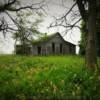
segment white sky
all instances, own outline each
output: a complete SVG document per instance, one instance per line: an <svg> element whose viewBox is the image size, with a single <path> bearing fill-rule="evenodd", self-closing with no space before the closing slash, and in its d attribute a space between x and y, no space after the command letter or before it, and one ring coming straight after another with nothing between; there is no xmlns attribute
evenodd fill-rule
<svg viewBox="0 0 100 100"><path fill-rule="evenodd" d="M44 19L42 23L40 24L39 28L40 32L47 33L51 33L60 32L62 35L62 33L64 30L63 28L59 27L49 29L47 28L50 24L51 23L55 20L54 19L52 16L58 17L63 15L68 9L65 9L68 8L70 8L73 3L71 0L63 0L63 1L67 1L63 3L66 4L62 6L61 2L62 4L62 0L50 0L46 0L47 2L46 10L47 14L45 15L43 19ZM13 50L14 52L14 42L11 37L10 35L5 36L8 38L4 38L1 34L0 36L0 51L1 55L3 53L12 53ZM65 35L64 39L68 41L77 45L79 40L80 40L80 33L79 29L75 28L74 29L70 31ZM38 2L42 0L29 0L27 1L28 0L23 0L23 3L24 5L29 3L29 4L33 2L34 1L34 2ZM67 20L70 20L70 16L68 17L69 19ZM78 53L78 46L76 50L77 50ZM66 6L66 8L65 8L64 6ZM77 9L76 7L75 11Z"/></svg>

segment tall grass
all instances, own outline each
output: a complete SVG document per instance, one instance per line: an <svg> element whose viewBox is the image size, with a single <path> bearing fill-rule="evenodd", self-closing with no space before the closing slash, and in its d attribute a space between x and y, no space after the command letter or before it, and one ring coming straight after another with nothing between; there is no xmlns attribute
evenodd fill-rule
<svg viewBox="0 0 100 100"><path fill-rule="evenodd" d="M79 56L37 56L33 57L29 56L29 57L24 56L20 56L8 55L10 56L4 55L6 56L0 56L0 100L74 100L87 100L85 99L97 100L98 97L99 99L100 91L100 76L99 72L95 73L92 73L86 70L85 65L84 58ZM97 62L100 64L100 61Z"/></svg>

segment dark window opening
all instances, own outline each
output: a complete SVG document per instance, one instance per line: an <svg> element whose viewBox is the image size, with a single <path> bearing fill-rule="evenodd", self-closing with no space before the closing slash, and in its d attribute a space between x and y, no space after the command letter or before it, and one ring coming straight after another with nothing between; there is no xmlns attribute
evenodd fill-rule
<svg viewBox="0 0 100 100"><path fill-rule="evenodd" d="M60 53L62 53L62 44L60 44Z"/></svg>
<svg viewBox="0 0 100 100"><path fill-rule="evenodd" d="M52 52L55 53L55 43L52 43Z"/></svg>
<svg viewBox="0 0 100 100"><path fill-rule="evenodd" d="M38 55L42 54L41 53L41 46L38 46Z"/></svg>
<svg viewBox="0 0 100 100"><path fill-rule="evenodd" d="M31 48L30 47L26 47L26 54L29 55L31 51Z"/></svg>
<svg viewBox="0 0 100 100"><path fill-rule="evenodd" d="M70 55L72 52L72 45L70 45L69 49Z"/></svg>

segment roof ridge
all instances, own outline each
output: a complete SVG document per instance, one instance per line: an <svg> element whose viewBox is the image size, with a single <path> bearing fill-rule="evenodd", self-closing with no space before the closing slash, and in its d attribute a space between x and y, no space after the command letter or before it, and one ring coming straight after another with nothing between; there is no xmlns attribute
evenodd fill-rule
<svg viewBox="0 0 100 100"><path fill-rule="evenodd" d="M74 45L76 45L72 43L65 40L59 32L57 32L49 35L44 35L44 36L39 38L39 39L32 41L33 44L36 44L47 41L53 37L58 34L59 36L60 34L60 36L64 41Z"/></svg>

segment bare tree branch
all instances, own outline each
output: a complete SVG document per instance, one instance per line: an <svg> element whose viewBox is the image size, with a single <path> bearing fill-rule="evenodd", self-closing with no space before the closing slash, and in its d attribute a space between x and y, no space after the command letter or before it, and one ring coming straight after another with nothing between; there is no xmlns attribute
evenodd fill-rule
<svg viewBox="0 0 100 100"><path fill-rule="evenodd" d="M36 3L29 5L17 7L12 7L12 5L13 5L18 1L16 0L8 0L7 4L5 1L5 4L0 6L0 12L3 12L7 10L10 11L18 11L26 9L29 9L27 8L34 10L32 9L36 10L40 9L45 5L44 2L44 1L37 3ZM35 6L35 7L34 8L34 6ZM37 6L39 7L36 7Z"/></svg>
<svg viewBox="0 0 100 100"><path fill-rule="evenodd" d="M16 8L8 7L7 10L10 11L17 11L15 12L28 9L35 10L43 9L44 4L42 5L39 4L41 3L37 3L37 4L28 5L23 7ZM36 5L38 4L40 5L37 7L33 7Z"/></svg>
<svg viewBox="0 0 100 100"><path fill-rule="evenodd" d="M75 2L70 8L62 17L58 18L54 17L55 18L55 22L51 23L49 27L47 28L58 27L60 26L65 28L66 32L67 32L74 28L75 27L79 29L81 29L77 24L81 21L81 17L80 19L79 14L75 15L76 13L73 9L76 5L77 7L77 2ZM72 17L73 15L73 20L72 18L70 23L68 18L67 20L67 18L70 13L73 13ZM71 16L71 15L70 14L70 16ZM78 19L78 17L79 17L79 18Z"/></svg>
<svg viewBox="0 0 100 100"><path fill-rule="evenodd" d="M52 24L47 28L58 27L56 26L61 26L65 28L69 28L70 26L71 29L75 27L80 28L78 29L82 29L77 25L75 24L79 23L82 19L83 18L79 18L75 23L71 24L66 23L65 25L61 23L63 23L62 21L59 25L57 22L53 25Z"/></svg>
<svg viewBox="0 0 100 100"><path fill-rule="evenodd" d="M60 18L59 19L59 20L62 19L68 15L76 5L76 2L75 2L66 14Z"/></svg>
<svg viewBox="0 0 100 100"><path fill-rule="evenodd" d="M40 3L35 3L30 5L22 6L18 4L19 5L15 6L17 4L14 4L18 1L16 0L8 0L8 2L6 1L5 0L4 4L0 5L0 13L2 13L2 12L7 14L7 15L12 21L16 26L17 28L19 26L17 22L16 23L15 19L13 19L12 15L9 14L9 12L15 12L15 13L19 12L23 10L29 9L33 11L33 9L36 13L38 10L43 10L44 12L43 6L44 8L45 4L44 1L38 2ZM4 19L3 18L0 22L0 31L8 32L6 31L8 30L12 29L10 30L15 30L12 26L11 28L5 19ZM6 22L4 24L3 20Z"/></svg>

